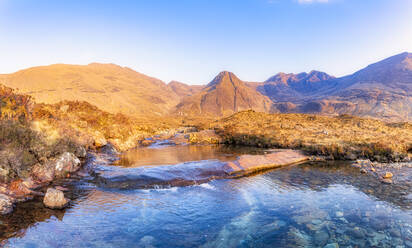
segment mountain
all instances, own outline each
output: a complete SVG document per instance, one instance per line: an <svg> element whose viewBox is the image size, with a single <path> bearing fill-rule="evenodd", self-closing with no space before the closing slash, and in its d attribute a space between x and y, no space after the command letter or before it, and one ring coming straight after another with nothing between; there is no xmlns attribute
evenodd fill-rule
<svg viewBox="0 0 412 248"><path fill-rule="evenodd" d="M254 89L248 86L231 72L223 71L217 75L214 79L199 92L191 96L185 97L177 106L175 112L181 115L199 115L197 114L216 116L225 116L242 110L251 109L264 112L270 112L272 103L269 98L265 97Z"/></svg>
<svg viewBox="0 0 412 248"><path fill-rule="evenodd" d="M290 73L279 73L271 77L262 83L251 83L248 85L253 85L259 92L269 97L273 102L297 101L301 100L306 96L312 94L320 89L324 88L329 82L333 81L334 77L322 72L314 70L308 73L304 72L296 74Z"/></svg>
<svg viewBox="0 0 412 248"><path fill-rule="evenodd" d="M393 120L412 120L412 53L403 53L388 58L368 66L350 75L338 78L334 78L322 73L312 79L308 80L304 77L299 77L300 74L278 74L261 84L256 86L258 90L275 101L274 107L282 112L316 113L327 114L348 114L366 117L372 117Z"/></svg>
<svg viewBox="0 0 412 248"><path fill-rule="evenodd" d="M189 85L176 81L171 81L170 83L169 81L168 87L170 88L180 97L190 96L201 91L205 86L203 85Z"/></svg>
<svg viewBox="0 0 412 248"><path fill-rule="evenodd" d="M112 64L103 64L93 63L88 65L77 65L59 64L29 68L12 74L0 75L0 83L12 88L16 88L19 92L28 94L34 96L37 102L50 103L54 103L64 100L77 100L89 102L108 112L115 113L119 112L133 116L146 115L162 115L167 113L178 104L180 97L163 82L155 78L150 77L127 68Z"/></svg>

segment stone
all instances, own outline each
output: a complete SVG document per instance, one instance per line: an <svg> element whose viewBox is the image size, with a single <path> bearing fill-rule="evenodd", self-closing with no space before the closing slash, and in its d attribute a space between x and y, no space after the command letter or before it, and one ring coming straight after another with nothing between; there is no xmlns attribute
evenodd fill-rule
<svg viewBox="0 0 412 248"><path fill-rule="evenodd" d="M149 248L153 248L156 247L152 244L155 242L155 238L152 236L147 235L143 237L142 237L138 243L139 248L140 247Z"/></svg>
<svg viewBox="0 0 412 248"><path fill-rule="evenodd" d="M61 177L59 178L65 177L70 173L74 172L80 169L81 163L81 162L74 154L67 152L65 152L55 160L53 161L54 165L55 173L55 177Z"/></svg>
<svg viewBox="0 0 412 248"><path fill-rule="evenodd" d="M365 234L364 230L358 227L353 227L355 228L349 229L347 230L347 234L358 239L360 239L364 238Z"/></svg>
<svg viewBox="0 0 412 248"><path fill-rule="evenodd" d="M316 232L314 236L314 240L315 242L318 246L322 246L326 244L329 238L329 234L325 231L321 230L321 231Z"/></svg>
<svg viewBox="0 0 412 248"><path fill-rule="evenodd" d="M0 193L0 215L4 215L9 214L13 211L14 207L14 202L12 197Z"/></svg>
<svg viewBox="0 0 412 248"><path fill-rule="evenodd" d="M66 207L69 202L70 201L66 198L65 197L63 192L57 189L52 188L48 188L45 196L43 202L46 207L53 209L62 209Z"/></svg>
<svg viewBox="0 0 412 248"><path fill-rule="evenodd" d="M340 211L336 211L338 212L335 212L335 216L339 218L343 217L344 215L344 213Z"/></svg>
<svg viewBox="0 0 412 248"><path fill-rule="evenodd" d="M383 176L384 179L389 179L393 177L393 174L390 172L386 172Z"/></svg>
<svg viewBox="0 0 412 248"><path fill-rule="evenodd" d="M363 174L366 174L367 173L366 169L363 168L359 171Z"/></svg>
<svg viewBox="0 0 412 248"><path fill-rule="evenodd" d="M55 171L52 163L48 162L45 163L47 164L41 164L39 163L34 165L32 169L31 174L32 175L34 179L41 183L51 182L54 179Z"/></svg>
<svg viewBox="0 0 412 248"><path fill-rule="evenodd" d="M271 153L263 155L243 155L239 156L237 160L233 162L227 162L224 166L223 170L230 175L237 174L245 175L245 174L261 170L269 169L289 165L299 163L305 161L309 159L309 157L305 156L302 152L293 150L288 150L271 150Z"/></svg>
<svg viewBox="0 0 412 248"><path fill-rule="evenodd" d="M338 243L330 243L326 245L322 248L339 248L339 247Z"/></svg>
<svg viewBox="0 0 412 248"><path fill-rule="evenodd" d="M382 179L381 182L385 184L391 184L394 182L390 179Z"/></svg>
<svg viewBox="0 0 412 248"><path fill-rule="evenodd" d="M142 145L140 146L148 146L156 142L154 140L146 139L144 140L142 140L140 144Z"/></svg>
<svg viewBox="0 0 412 248"><path fill-rule="evenodd" d="M401 233L399 229L395 228L393 228L389 230L390 235L394 237L401 237Z"/></svg>
<svg viewBox="0 0 412 248"><path fill-rule="evenodd" d="M106 145L101 148L100 148L99 152L110 155L118 155L119 153L115 147L110 143L107 143Z"/></svg>
<svg viewBox="0 0 412 248"><path fill-rule="evenodd" d="M107 143L107 141L105 137L100 132L96 131L94 134L94 145L98 148L105 146Z"/></svg>
<svg viewBox="0 0 412 248"><path fill-rule="evenodd" d="M74 154L76 157L81 158L86 158L87 154L87 153L86 149L82 146L77 146L79 147L76 147Z"/></svg>

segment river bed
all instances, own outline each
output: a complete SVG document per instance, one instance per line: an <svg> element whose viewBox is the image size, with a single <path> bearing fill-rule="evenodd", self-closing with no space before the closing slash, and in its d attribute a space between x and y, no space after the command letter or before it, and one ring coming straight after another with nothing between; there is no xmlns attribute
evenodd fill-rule
<svg viewBox="0 0 412 248"><path fill-rule="evenodd" d="M151 147L137 149L121 155L119 159L111 154L91 154L84 172L86 176L78 179L60 182L70 190L65 194L73 200L66 210L51 210L43 207L41 199L19 204L12 215L0 218L0 231L2 244L7 247L325 247L412 247L412 168L401 169L404 178L395 184L383 184L377 178L367 174L361 174L358 169L344 162L307 163L280 168L242 178L199 181L193 180L187 184L158 184L149 175L184 171L187 175L194 168L214 165L235 159L241 154L263 154L264 150L245 148L235 148L219 146L183 146L155 145ZM133 183L139 175L139 184ZM104 184L100 178L105 178Z"/></svg>

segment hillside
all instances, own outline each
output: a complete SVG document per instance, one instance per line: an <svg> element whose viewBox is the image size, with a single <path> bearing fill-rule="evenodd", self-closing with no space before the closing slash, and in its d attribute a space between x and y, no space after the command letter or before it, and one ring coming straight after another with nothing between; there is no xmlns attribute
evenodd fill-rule
<svg viewBox="0 0 412 248"><path fill-rule="evenodd" d="M270 112L272 102L266 97L261 94L254 89L248 86L231 72L223 71L216 76L203 90L191 96L185 97L176 108L176 113L180 115L197 115L222 116L228 115L243 110L252 109L257 111L266 112Z"/></svg>
<svg viewBox="0 0 412 248"><path fill-rule="evenodd" d="M203 85L190 85L186 84L176 81L172 81L168 83L168 87L169 87L180 97L184 97L193 95L196 93L200 92L205 86Z"/></svg>
<svg viewBox="0 0 412 248"><path fill-rule="evenodd" d="M150 77L127 68L118 66L113 64L100 64L94 63L87 65L75 65L59 64L47 66L34 67L16 72L16 73L0 76L0 83L12 88L18 89L20 93L31 95L35 98L36 102L53 104L63 100L77 101L86 101L97 106L101 109L113 113L118 112L134 116L147 115L160 115L165 114L177 104L180 97L163 82L155 78Z"/></svg>

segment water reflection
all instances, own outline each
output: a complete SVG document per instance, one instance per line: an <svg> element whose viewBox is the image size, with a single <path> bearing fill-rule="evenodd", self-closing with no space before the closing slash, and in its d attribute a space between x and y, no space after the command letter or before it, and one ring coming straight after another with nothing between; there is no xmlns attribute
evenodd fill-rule
<svg viewBox="0 0 412 248"><path fill-rule="evenodd" d="M116 164L121 166L128 167L150 166L163 165L169 165L182 163L192 161L196 161L216 159L222 161L231 161L236 159L236 157L242 154L251 154L262 153L264 150L255 148L239 147L235 148L226 146L196 145L186 145L182 146L160 146L140 148L134 149L122 154Z"/></svg>

